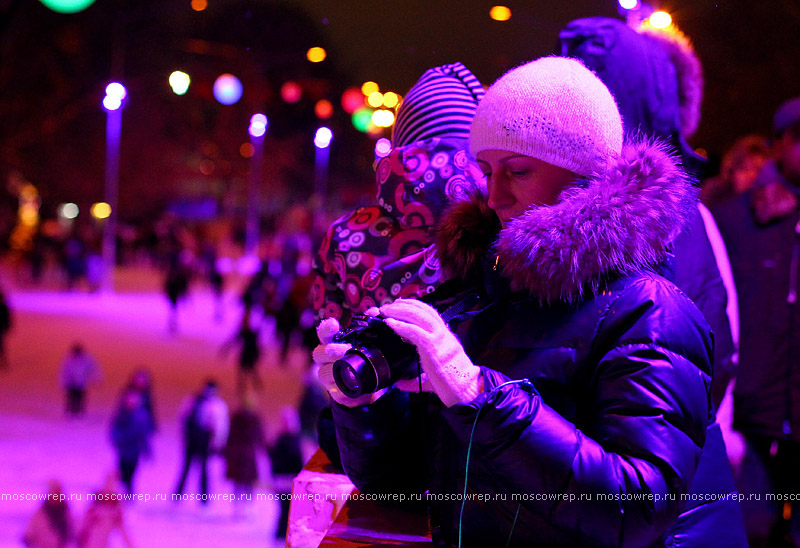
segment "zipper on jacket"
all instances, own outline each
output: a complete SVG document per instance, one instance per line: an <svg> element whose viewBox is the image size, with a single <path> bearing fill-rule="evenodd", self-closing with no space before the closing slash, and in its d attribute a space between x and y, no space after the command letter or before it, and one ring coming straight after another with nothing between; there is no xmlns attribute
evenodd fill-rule
<svg viewBox="0 0 800 548"><path fill-rule="evenodd" d="M800 222L799 220L795 227L795 232L796 238L793 245L790 269L789 292L787 296L787 303L794 304L797 300L797 288L798 268L800 261Z"/></svg>

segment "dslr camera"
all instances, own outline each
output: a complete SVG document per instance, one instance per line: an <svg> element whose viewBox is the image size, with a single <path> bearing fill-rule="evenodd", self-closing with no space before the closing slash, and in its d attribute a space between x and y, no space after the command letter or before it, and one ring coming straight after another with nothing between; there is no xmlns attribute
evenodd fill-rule
<svg viewBox="0 0 800 548"><path fill-rule="evenodd" d="M334 335L333 341L348 343L353 346L344 356L333 364L333 378L342 393L351 398L372 393L390 386L399 380L416 378L419 373L417 350L412 344L405 342L380 318L359 314L353 316L349 326Z"/></svg>

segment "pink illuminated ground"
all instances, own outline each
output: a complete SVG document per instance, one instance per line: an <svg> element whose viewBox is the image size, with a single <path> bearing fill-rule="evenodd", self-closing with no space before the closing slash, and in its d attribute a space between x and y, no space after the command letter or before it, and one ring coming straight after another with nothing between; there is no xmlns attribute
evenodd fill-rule
<svg viewBox="0 0 800 548"><path fill-rule="evenodd" d="M115 455L108 441L108 425L120 389L132 369L144 365L153 371L160 428L154 440L154 460L141 464L136 481L139 493L170 496L182 460L177 409L184 397L210 375L219 378L224 398L233 406L234 352L226 360L218 357L219 345L233 333L239 313L235 286L227 295L224 322L214 322L211 297L201 285L181 311L180 330L177 336L168 336L166 302L159 292L159 276L147 270L122 271L117 276L118 293L104 296L81 292L63 293L54 281L46 289L25 287L7 267L1 276L16 320L8 342L11 371L0 373L0 493L40 494L51 477L61 480L67 493L82 496L82 500L72 502L73 512L80 517L87 506L86 495L101 486L108 472L115 468ZM179 504L153 500L126 505L126 519L130 535L136 547L271 547L277 502L253 502L252 515L245 519L233 519L231 502L216 501L205 510L193 502ZM71 343L80 339L102 365L105 380L89 393L87 417L71 421L63 417L63 399L57 376L58 365ZM267 387L259 405L268 426L273 424L281 406L295 404L300 396L300 381L306 357L302 351L293 352L288 368L278 367L271 351L262 366ZM19 547L25 525L39 503L32 501L0 501L0 548ZM223 462L216 458L211 466L212 490L221 494L232 490L224 476ZM119 538L113 538L111 546L123 546ZM257 492L269 492L266 483ZM190 486L194 486L197 478L190 476Z"/></svg>

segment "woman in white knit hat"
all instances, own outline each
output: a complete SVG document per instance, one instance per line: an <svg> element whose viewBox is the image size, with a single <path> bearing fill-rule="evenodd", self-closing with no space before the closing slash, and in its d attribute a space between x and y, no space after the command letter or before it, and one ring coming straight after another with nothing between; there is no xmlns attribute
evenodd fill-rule
<svg viewBox="0 0 800 548"><path fill-rule="evenodd" d="M437 242L439 260L452 279L425 302L401 299L374 310L393 331L416 347L424 380L398 382L388 389L333 404L344 469L362 491L420 495L429 505L433 538L444 545L595 546L718 546L701 521L678 520L700 460L710 411L709 388L713 339L706 322L690 300L657 272L695 201L695 191L673 159L657 144L623 142L622 122L613 98L601 81L578 61L549 56L511 70L491 86L480 103L471 128L470 146L487 178L488 196L459 204L442 221ZM315 361L327 369L350 348L346 342L334 342L329 324L323 321ZM411 394L417 385L427 393Z"/></svg>

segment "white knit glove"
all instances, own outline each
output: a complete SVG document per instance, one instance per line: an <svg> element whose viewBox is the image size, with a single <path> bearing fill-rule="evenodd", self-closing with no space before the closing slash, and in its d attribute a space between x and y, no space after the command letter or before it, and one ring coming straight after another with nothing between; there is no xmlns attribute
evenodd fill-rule
<svg viewBox="0 0 800 548"><path fill-rule="evenodd" d="M437 311L429 305L417 300L399 299L389 304L381 306L379 310L387 325L403 338L416 346L420 359L422 369L433 390L447 407L460 403L470 402L485 390L480 368L474 365L466 354L460 342L449 329Z"/></svg>
<svg viewBox="0 0 800 548"><path fill-rule="evenodd" d="M338 388L333 377L333 363L342 357L353 346L348 343L338 343L332 342L334 336L340 329L338 321L334 318L327 318L320 323L317 328L318 337L321 343L312 351L312 359L319 367L318 377L320 381L327 390L333 400L342 405L349 407L356 407L371 404L387 391L383 389L371 394L365 394L356 398L347 397Z"/></svg>

